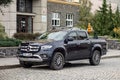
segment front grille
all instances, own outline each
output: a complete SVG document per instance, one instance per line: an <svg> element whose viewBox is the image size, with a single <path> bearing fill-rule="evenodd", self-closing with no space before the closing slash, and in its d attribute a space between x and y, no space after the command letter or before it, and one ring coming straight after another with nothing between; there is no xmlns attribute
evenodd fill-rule
<svg viewBox="0 0 120 80"><path fill-rule="evenodd" d="M21 46L28 46L30 44L28 43L21 43Z"/></svg>
<svg viewBox="0 0 120 80"><path fill-rule="evenodd" d="M25 45L21 45L20 50L24 52L33 52L31 53L36 52L40 51L40 47L37 45L33 45L23 44Z"/></svg>

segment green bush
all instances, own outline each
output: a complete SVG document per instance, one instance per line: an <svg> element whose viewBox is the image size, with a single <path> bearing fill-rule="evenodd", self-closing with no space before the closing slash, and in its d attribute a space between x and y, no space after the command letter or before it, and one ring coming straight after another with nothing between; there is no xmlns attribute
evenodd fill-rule
<svg viewBox="0 0 120 80"><path fill-rule="evenodd" d="M33 33L35 34L27 33L15 33L14 36L14 38L22 40L34 40L39 36L42 34L38 33Z"/></svg>
<svg viewBox="0 0 120 80"><path fill-rule="evenodd" d="M22 42L21 41L17 39L7 38L5 39L0 39L0 47L11 47L20 46L18 45Z"/></svg>
<svg viewBox="0 0 120 80"><path fill-rule="evenodd" d="M5 32L5 27L4 26L0 24L0 39L6 38L7 36Z"/></svg>

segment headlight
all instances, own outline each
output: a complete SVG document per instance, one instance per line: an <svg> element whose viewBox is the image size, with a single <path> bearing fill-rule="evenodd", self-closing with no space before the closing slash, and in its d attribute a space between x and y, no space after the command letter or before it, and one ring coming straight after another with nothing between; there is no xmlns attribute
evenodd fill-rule
<svg viewBox="0 0 120 80"><path fill-rule="evenodd" d="M40 49L48 49L52 48L52 45L45 45L40 47L42 48Z"/></svg>

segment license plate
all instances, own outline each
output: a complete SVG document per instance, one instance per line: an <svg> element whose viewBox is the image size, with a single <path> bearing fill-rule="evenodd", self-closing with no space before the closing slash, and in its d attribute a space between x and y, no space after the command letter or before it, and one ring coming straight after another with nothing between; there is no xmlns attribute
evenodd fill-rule
<svg viewBox="0 0 120 80"><path fill-rule="evenodd" d="M32 56L32 53L23 53L23 56Z"/></svg>

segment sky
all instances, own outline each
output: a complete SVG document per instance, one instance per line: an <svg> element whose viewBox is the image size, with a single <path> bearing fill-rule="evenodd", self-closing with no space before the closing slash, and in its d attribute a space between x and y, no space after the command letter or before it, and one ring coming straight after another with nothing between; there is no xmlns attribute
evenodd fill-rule
<svg viewBox="0 0 120 80"><path fill-rule="evenodd" d="M99 10L99 7L102 6L103 1L102 3L103 0L90 0L92 3L93 4L91 12L94 13L97 11L95 10ZM112 9L114 13L117 7L117 5L120 5L120 0L107 0L107 3L110 4L111 2Z"/></svg>

